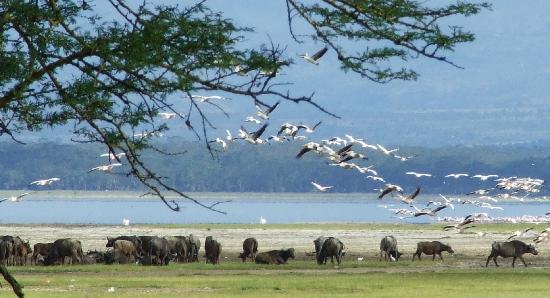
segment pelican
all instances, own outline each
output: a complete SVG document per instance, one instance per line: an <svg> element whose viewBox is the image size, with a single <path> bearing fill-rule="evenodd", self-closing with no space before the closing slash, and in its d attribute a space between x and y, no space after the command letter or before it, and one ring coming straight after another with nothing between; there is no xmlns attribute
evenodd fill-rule
<svg viewBox="0 0 550 298"><path fill-rule="evenodd" d="M50 185L55 182L62 180L59 178L56 177L52 178L40 180L37 180L30 183L30 185L34 185L43 186Z"/></svg>
<svg viewBox="0 0 550 298"><path fill-rule="evenodd" d="M359 145L363 148L367 148L375 150L378 150L378 147L367 143L363 140L365 139L356 139L352 136L348 134L344 135L347 137L350 143L358 144Z"/></svg>
<svg viewBox="0 0 550 298"><path fill-rule="evenodd" d="M306 153L313 150L314 151L318 151L320 146L318 143L312 142L307 142L309 143L304 144L299 152L296 156L296 160L300 158Z"/></svg>
<svg viewBox="0 0 550 298"><path fill-rule="evenodd" d="M256 124L260 124L261 122L261 121L257 119L252 116L249 116L243 121L247 122L251 122Z"/></svg>
<svg viewBox="0 0 550 298"><path fill-rule="evenodd" d="M431 174L423 173L419 173L411 171L409 172L404 173L408 175L413 175L417 178L425 177L429 177L433 176Z"/></svg>
<svg viewBox="0 0 550 298"><path fill-rule="evenodd" d="M384 189L383 189L378 197L378 199L381 199L386 195L390 193L395 191L398 192L403 193L403 189L399 186L394 184L386 184Z"/></svg>
<svg viewBox="0 0 550 298"><path fill-rule="evenodd" d="M129 226L130 222L130 220L126 218L123 218L122 223L124 226Z"/></svg>
<svg viewBox="0 0 550 298"><path fill-rule="evenodd" d="M319 59L328 51L328 47L325 46L325 47L315 53L311 56L308 55L308 53L306 53L298 56L300 57L311 63L315 65L318 65L319 63Z"/></svg>
<svg viewBox="0 0 550 298"><path fill-rule="evenodd" d="M266 110L264 110L258 105L255 106L257 111L257 116L265 120L269 120L269 116L273 111L280 103L280 101L277 101L274 105L270 107Z"/></svg>
<svg viewBox="0 0 550 298"><path fill-rule="evenodd" d="M424 215L435 216L437 212L441 210L446 208L448 206L444 205L442 206L440 206L434 209L428 210L422 210L414 214L414 217L418 217Z"/></svg>
<svg viewBox="0 0 550 298"><path fill-rule="evenodd" d="M525 237L526 233L533 229L533 226L522 231L515 231L512 235L507 238L507 240L509 240L515 237L519 238L520 237Z"/></svg>
<svg viewBox="0 0 550 298"><path fill-rule="evenodd" d="M88 169L88 173L92 172L93 171L97 171L95 170L102 172L110 172L112 171L114 167L118 167L123 165L120 163L112 163L114 164L104 165L98 166L93 168L89 170Z"/></svg>
<svg viewBox="0 0 550 298"><path fill-rule="evenodd" d="M290 139L288 137L284 136L280 137L275 135L272 135L268 137L268 141L274 140L272 141L279 143L283 143L285 141L290 141Z"/></svg>
<svg viewBox="0 0 550 298"><path fill-rule="evenodd" d="M15 196L11 196L6 198L0 199L0 203L7 200L7 201L14 202L19 202L23 199L22 198L30 194L31 194L35 192L28 192Z"/></svg>
<svg viewBox="0 0 550 298"><path fill-rule="evenodd" d="M100 155L100 157L107 157L110 159L108 160L113 160L123 158L121 157L126 156L126 153L122 152L117 154L115 154L108 152L110 153L105 153Z"/></svg>
<svg viewBox="0 0 550 298"><path fill-rule="evenodd" d="M259 218L260 224L266 224L267 222L267 221L264 217L260 216L260 220Z"/></svg>
<svg viewBox="0 0 550 298"><path fill-rule="evenodd" d="M211 96L193 95L190 96L192 97L190 98L199 100L199 102L208 102L212 100L218 100L227 99L224 97L215 95Z"/></svg>
<svg viewBox="0 0 550 298"><path fill-rule="evenodd" d="M451 173L453 174L449 174L444 177L447 178L452 178L457 179L461 177L468 177L469 175L465 173Z"/></svg>
<svg viewBox="0 0 550 298"><path fill-rule="evenodd" d="M386 181L381 177L369 175L365 177L368 179L372 179L370 180L384 182Z"/></svg>
<svg viewBox="0 0 550 298"><path fill-rule="evenodd" d="M296 126L298 130L303 129L308 133L313 133L318 126L323 122L321 121L320 121L317 123L312 127L310 127L306 125L301 124Z"/></svg>
<svg viewBox="0 0 550 298"><path fill-rule="evenodd" d="M265 142L264 140L260 139L260 137L263 133L268 125L266 122L262 127L259 128L256 132L250 133L246 131L243 126L239 131L240 133L240 138L244 139L246 141L251 144L264 144Z"/></svg>
<svg viewBox="0 0 550 298"><path fill-rule="evenodd" d="M485 181L489 179L490 178L498 178L499 176L494 174L488 175L484 175L478 174L471 177L474 178L479 178L481 181Z"/></svg>
<svg viewBox="0 0 550 298"><path fill-rule="evenodd" d="M109 288L108 288L107 292L111 292L109 293L115 292L115 287L111 287Z"/></svg>
<svg viewBox="0 0 550 298"><path fill-rule="evenodd" d="M401 195L400 196L401 201L407 204L411 205L414 198L415 199L417 197L420 192L421 188L419 187L417 187L415 191L411 194L409 196L405 197Z"/></svg>
<svg viewBox="0 0 550 298"><path fill-rule="evenodd" d="M211 141L208 142L211 143L219 143L222 147L223 151L226 151L228 147L227 142L220 138L216 138L215 140Z"/></svg>
<svg viewBox="0 0 550 298"><path fill-rule="evenodd" d="M162 119L168 120L173 119L176 115L176 113L172 113L162 112L158 114Z"/></svg>
<svg viewBox="0 0 550 298"><path fill-rule="evenodd" d="M395 148L397 149L393 149L391 150L387 149L381 145L380 144L376 144L376 145L380 151L382 151L383 154L388 155L394 155L394 152L398 151L399 149Z"/></svg>
<svg viewBox="0 0 550 298"><path fill-rule="evenodd" d="M311 183L317 190L321 192L325 192L334 187L332 186L323 186L315 182L311 182Z"/></svg>

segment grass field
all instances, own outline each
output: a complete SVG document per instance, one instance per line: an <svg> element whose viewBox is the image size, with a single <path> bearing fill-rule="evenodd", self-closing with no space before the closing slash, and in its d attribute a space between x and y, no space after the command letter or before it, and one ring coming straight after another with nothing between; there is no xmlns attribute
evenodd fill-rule
<svg viewBox="0 0 550 298"><path fill-rule="evenodd" d="M177 264L164 267L148 267L132 265L106 265L11 268L13 273L25 287L26 297L142 297L188 297L203 296L236 297L240 296L253 297L331 297L335 296L354 297L440 297L444 295L448 297L550 297L550 270L538 268L526 268L520 267L513 269L506 263L506 268L484 268L454 269L452 261L445 263L428 261L424 262L412 262L408 261L393 263L370 261L362 263L352 262L344 263L339 269L332 266L320 266L308 261L296 261L284 266L259 266L248 263L244 264L236 262L224 263L219 266L200 264ZM9 288L5 286L0 289L0 297L8 296ZM115 292L108 292L109 287L115 287Z"/></svg>

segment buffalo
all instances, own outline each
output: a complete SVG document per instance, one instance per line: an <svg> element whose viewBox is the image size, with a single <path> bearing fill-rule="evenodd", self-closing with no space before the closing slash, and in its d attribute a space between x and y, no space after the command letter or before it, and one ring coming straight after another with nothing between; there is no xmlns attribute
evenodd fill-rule
<svg viewBox="0 0 550 298"><path fill-rule="evenodd" d="M22 240L19 236L15 236L17 237L14 237L13 248L14 264L17 265L26 265L27 261L27 258L28 254L32 253L32 248L31 248L28 240L26 241Z"/></svg>
<svg viewBox="0 0 550 298"><path fill-rule="evenodd" d="M381 261L382 259L382 255L384 255L384 260L387 261L389 260L398 261L398 260L402 254L398 250L397 245L397 241L394 236L389 235L391 236L386 236L381 240L380 245L380 256L379 260Z"/></svg>
<svg viewBox="0 0 550 298"><path fill-rule="evenodd" d="M118 237L107 237L107 242L106 247L114 247L114 243L118 240L126 240L132 242L138 253L139 254L141 254L142 248L142 240L137 236L120 236Z"/></svg>
<svg viewBox="0 0 550 298"><path fill-rule="evenodd" d="M191 234L187 237L188 241L188 249L189 247L188 254L188 261L191 262L198 262L199 250L200 252L201 243L200 239L196 236L192 234Z"/></svg>
<svg viewBox="0 0 550 298"><path fill-rule="evenodd" d="M61 264L65 264L65 258L70 256L72 264L77 263L81 263L83 255L81 242L78 240L70 238L66 238L62 239L57 239L53 244L44 262L45 265Z"/></svg>
<svg viewBox="0 0 550 298"><path fill-rule="evenodd" d="M243 251L239 256L242 260L244 263L249 256L254 262L258 249L258 243L256 239L254 238L248 238L244 240L243 245Z"/></svg>
<svg viewBox="0 0 550 298"><path fill-rule="evenodd" d="M344 248L344 244L338 239L333 237L328 237L324 242L319 253L317 255L317 262L319 265L326 264L327 258L330 257L331 259L331 263L334 264L334 256L336 259L339 266L341 262L342 253Z"/></svg>
<svg viewBox="0 0 550 298"><path fill-rule="evenodd" d="M149 254L151 248L150 246L150 242L152 239L159 238L156 236L138 236L138 237L141 242L141 246L140 255L144 256Z"/></svg>
<svg viewBox="0 0 550 298"><path fill-rule="evenodd" d="M260 264L286 264L289 258L295 259L294 248L288 248L290 249L273 250L256 254L255 263Z"/></svg>
<svg viewBox="0 0 550 298"><path fill-rule="evenodd" d="M33 254L31 258L31 264L37 264L38 257L40 256L43 258L47 257L53 244L54 243L36 243L33 247L34 249Z"/></svg>
<svg viewBox="0 0 550 298"><path fill-rule="evenodd" d="M207 236L205 242L205 253L206 263L219 264L219 258L221 253L222 247L221 243L220 243L211 236Z"/></svg>
<svg viewBox="0 0 550 298"><path fill-rule="evenodd" d="M136 260L140 257L134 244L134 243L128 240L119 239L115 241L113 246L114 248L114 258L115 262L126 264L132 262Z"/></svg>
<svg viewBox="0 0 550 298"><path fill-rule="evenodd" d="M12 253L13 249L13 242L8 240L0 240L0 261L2 265L12 265L13 255Z"/></svg>
<svg viewBox="0 0 550 298"><path fill-rule="evenodd" d="M417 255L419 260L421 260L421 254L423 253L429 255L433 255L432 261L433 260L435 260L435 255L439 255L440 259L443 260L441 252L446 251L451 254L455 253L454 252L450 246L442 243L438 241L432 241L430 242L419 242L417 245L417 249L415 253L413 255L413 262L415 258Z"/></svg>
<svg viewBox="0 0 550 298"><path fill-rule="evenodd" d="M328 237L321 236L319 237L312 242L314 242L316 257L318 256L324 243L327 238Z"/></svg>
<svg viewBox="0 0 550 298"><path fill-rule="evenodd" d="M526 268L527 265L522 255L526 253L530 253L534 255L538 255L538 252L533 245L529 245L521 241L517 240L507 242L503 242L497 241L493 242L491 252L487 259L486 263L486 267L487 267L491 257L498 268L497 257L500 256L504 258L513 257L512 267L515 267L515 262L518 257L523 263Z"/></svg>
<svg viewBox="0 0 550 298"><path fill-rule="evenodd" d="M149 249L149 253L147 254L150 258L151 264L158 265L168 265L170 258L170 252L168 242L165 238L156 237L152 239L148 242Z"/></svg>

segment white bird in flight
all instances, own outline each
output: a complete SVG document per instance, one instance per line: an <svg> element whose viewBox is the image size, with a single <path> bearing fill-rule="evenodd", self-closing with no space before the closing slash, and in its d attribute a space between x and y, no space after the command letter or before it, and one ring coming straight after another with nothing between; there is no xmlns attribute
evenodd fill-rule
<svg viewBox="0 0 550 298"><path fill-rule="evenodd" d="M123 152L116 154L115 154L108 152L110 153L105 153L100 155L100 157L108 157L110 161L111 160L114 160L118 158L119 159L126 155L127 154Z"/></svg>
<svg viewBox="0 0 550 298"><path fill-rule="evenodd" d="M260 124L261 122L261 121L257 119L252 116L249 116L243 121L247 122L251 122L256 124Z"/></svg>
<svg viewBox="0 0 550 298"><path fill-rule="evenodd" d="M30 183L30 185L34 185L43 186L49 185L57 181L59 181L62 179L55 177L53 178L45 179L41 180L37 180Z"/></svg>
<svg viewBox="0 0 550 298"><path fill-rule="evenodd" d="M28 192L15 196L11 196L6 198L0 199L0 203L7 200L7 201L14 202L20 202L24 196L26 196L33 193L34 192Z"/></svg>
<svg viewBox="0 0 550 298"><path fill-rule="evenodd" d="M498 178L499 176L495 174L488 175L484 175L478 174L471 177L474 178L478 178L482 181L485 181L489 179L490 178Z"/></svg>
<svg viewBox="0 0 550 298"><path fill-rule="evenodd" d="M376 144L376 145L380 151L382 151L383 154L388 155L393 155L394 153L395 152L399 150L398 148L389 150L389 149L386 148L379 144Z"/></svg>
<svg viewBox="0 0 550 298"><path fill-rule="evenodd" d="M98 166L91 169L87 172L89 173L96 170L102 172L110 172L112 171L114 167L118 167L123 165L120 163L112 163L114 164L104 165Z"/></svg>
<svg viewBox="0 0 550 298"><path fill-rule="evenodd" d="M465 173L451 173L453 174L449 174L444 177L447 178L452 178L457 179L461 177L468 177L469 175Z"/></svg>
<svg viewBox="0 0 550 298"><path fill-rule="evenodd" d="M332 186L323 186L315 182L311 182L311 183L317 190L321 192L325 192L334 187Z"/></svg>
<svg viewBox="0 0 550 298"><path fill-rule="evenodd" d="M308 53L306 53L298 56L300 57L311 63L315 65L318 65L319 63L319 59L329 50L327 49L329 48L325 47L315 53L311 56L308 55Z"/></svg>
<svg viewBox="0 0 550 298"><path fill-rule="evenodd" d="M224 97L215 95L209 96L195 95L191 95L192 99L196 99L200 102L208 102L212 100L218 100L227 99Z"/></svg>
<svg viewBox="0 0 550 298"><path fill-rule="evenodd" d="M419 173L411 171L404 173L408 175L413 175L417 178L425 177L429 177L433 176L431 174L423 173Z"/></svg>
<svg viewBox="0 0 550 298"><path fill-rule="evenodd" d="M166 120L173 119L176 115L176 113L175 113L162 112L158 114L161 118Z"/></svg>

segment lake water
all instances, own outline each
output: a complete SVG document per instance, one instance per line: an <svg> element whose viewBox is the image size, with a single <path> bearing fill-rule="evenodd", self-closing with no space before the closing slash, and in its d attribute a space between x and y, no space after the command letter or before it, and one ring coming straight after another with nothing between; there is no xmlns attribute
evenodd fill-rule
<svg viewBox="0 0 550 298"><path fill-rule="evenodd" d="M51 224L55 223L68 224L120 224L123 218L129 219L131 223L162 223L166 224L205 223L258 223L261 216L269 223L339 222L405 222L420 223L433 222L433 219L426 216L401 220L393 216L391 212L381 207L380 204L393 205L389 208L404 208L408 206L391 198L380 200L374 199L374 194L256 194L252 193L226 194L190 194L206 203L211 203L230 199L232 202L218 205L219 209L225 211L226 215L216 213L185 201L181 201L182 210L178 212L170 211L160 200L150 199L139 199L137 195L104 195L100 193L79 193L72 196L61 196L57 194L30 196L18 203L6 202L0 203L0 223L5 224L14 223ZM492 204L501 207L505 210L490 210L470 205L455 205L455 210L448 208L441 211L437 215L458 217L477 212L485 212L494 217L530 215L541 216L550 211L550 202L508 202ZM426 205L418 203L419 208ZM431 198L426 196L426 200Z"/></svg>

